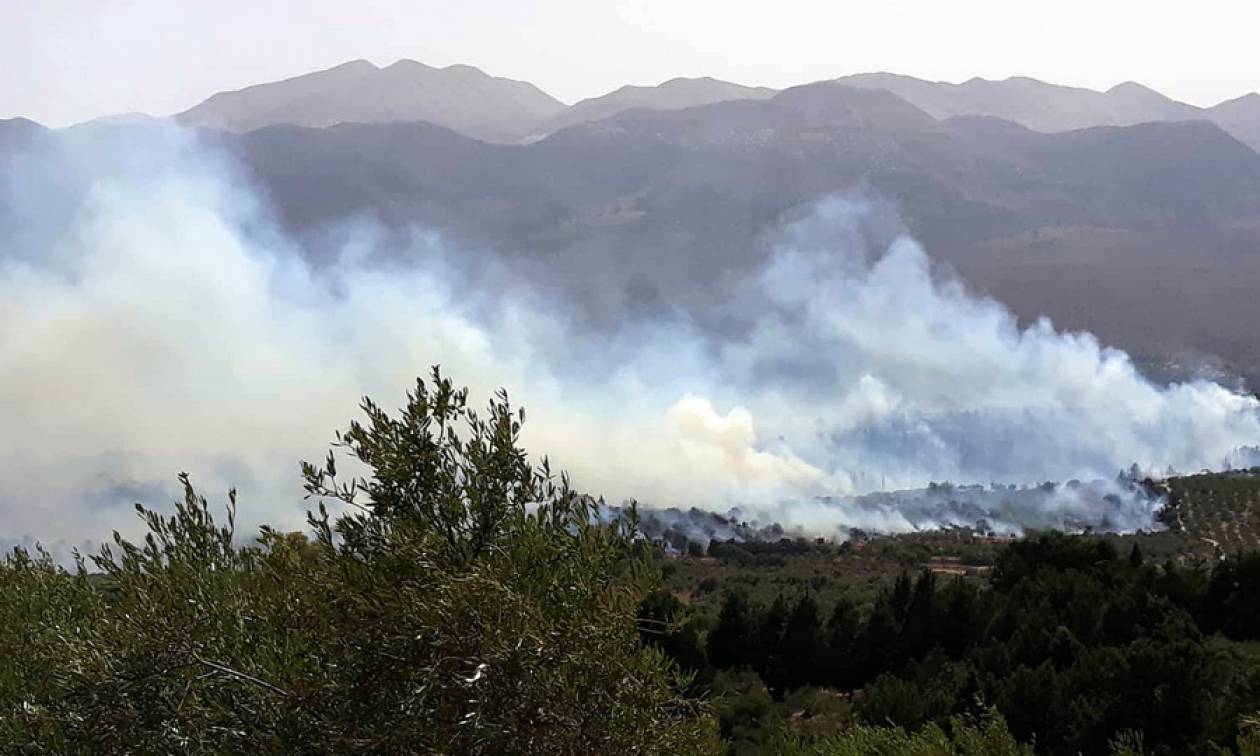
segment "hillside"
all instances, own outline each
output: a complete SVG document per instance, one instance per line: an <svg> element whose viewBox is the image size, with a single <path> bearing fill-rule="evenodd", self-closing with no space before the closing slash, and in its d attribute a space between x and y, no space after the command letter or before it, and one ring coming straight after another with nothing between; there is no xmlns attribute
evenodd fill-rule
<svg viewBox="0 0 1260 756"><path fill-rule="evenodd" d="M732 753L782 753L772 732L787 727L805 738L844 733L855 721L930 723L978 698L998 709L1019 739L1035 742L1035 754L1138 753L1115 746L1116 721L1134 722L1178 699L1177 709L1199 714L1145 720L1146 744L1185 739L1167 752L1200 752L1180 728L1189 722L1209 723L1199 686L1218 686L1225 699L1242 689L1224 681L1251 677L1256 660L1254 584L1260 565L1255 549L1258 480L1254 472L1175 477L1160 485L1171 492L1168 531L1097 537L1038 533L1017 540L996 539L963 529L881 536L853 535L843 543L785 538L740 543L716 540L666 561L664 589L646 601L641 616L667 629L643 635L696 675L714 699L723 734L735 744ZM1197 737L1232 743L1233 714L1221 719L1222 733ZM1251 711L1254 699L1248 691L1236 705L1238 711Z"/></svg>
<svg viewBox="0 0 1260 756"><path fill-rule="evenodd" d="M283 225L301 239L317 240L311 232L366 213L398 229L425 224L470 250L503 256L545 291L579 308L591 327L614 323L627 311L681 307L704 329L745 328L747 317L726 307L726 286L764 261L775 228L821 196L838 192L885 199L936 260L959 271L971 286L1004 302L1025 321L1047 314L1059 327L1094 331L1104 342L1124 347L1162 375L1184 377L1205 369L1260 378L1260 349L1248 324L1260 321L1260 302L1252 295L1260 275L1260 156L1208 121L1160 122L1046 133L992 116L954 116L941 120L888 91L823 81L776 94L672 110L635 108L598 121L579 123L527 144L494 144L472 138L455 126L424 122L346 123L324 128L281 124L241 133L205 133L204 138L237 155L273 204ZM367 63L325 73L332 81L387 73ZM0 130L12 146L40 131L37 126L11 122ZM332 253L312 240L308 252L316 259ZM321 83L300 82L280 89L293 93ZM1232 107L1244 119L1249 99ZM563 267L533 264L563 259Z"/></svg>
<svg viewBox="0 0 1260 756"><path fill-rule="evenodd" d="M1170 479L1166 485L1169 503L1163 517L1171 532L1184 535L1198 542L1192 545L1205 552L1204 544L1211 547L1208 553L1223 554L1260 547L1260 468L1248 472L1206 473Z"/></svg>
<svg viewBox="0 0 1260 756"><path fill-rule="evenodd" d="M767 100L731 101L677 111L628 111L608 120L571 127L530 145L508 146L478 144L453 131L422 124L347 124L328 129L275 127L231 139L275 196L285 217L347 215L368 208L380 208L388 219L402 220L413 203L447 211L429 219L460 228L514 229L513 245L533 249L541 240L531 233L567 235L648 232L682 221L702 247L714 242L701 231L721 231L733 223L762 229L789 208L824 193L863 183L898 202L909 224L933 248L952 238L974 242L1047 226L1213 234L1260 212L1260 157L1212 125L1201 122L1151 124L1046 135L994 119L958 118L940 122L891 94L823 83L790 89ZM484 215L490 198L513 205L511 216L492 220ZM708 200L710 221L690 213L702 193ZM286 181L301 172L327 173L329 181ZM614 205L628 197L636 209L610 218ZM548 224L558 211L564 221L562 229Z"/></svg>
<svg viewBox="0 0 1260 756"><path fill-rule="evenodd" d="M36 140L49 135L51 132L40 124L25 118L15 118L11 119L0 119L0 151L7 153L27 148Z"/></svg>
<svg viewBox="0 0 1260 756"><path fill-rule="evenodd" d="M1207 110L1205 115L1245 143L1260 151L1260 94L1251 93L1244 96L1221 103Z"/></svg>
<svg viewBox="0 0 1260 756"><path fill-rule="evenodd" d="M1050 316L1062 326L1095 330L1103 339L1170 366L1210 363L1260 376L1260 353L1246 324L1260 319L1260 303L1244 294L1260 280L1260 156L1206 122L1163 123L1046 134L993 118L935 119L890 93L825 83L790 89L767 100L730 101L676 111L633 110L599 122L580 124L526 146L487 145L426 124L348 124L329 129L277 127L226 139L267 189L287 226L298 231L370 211L390 224L427 223L478 248L567 261L542 284L567 297L576 286L600 304L592 323L628 307L682 306L709 323L722 300L720 271L732 276L765 258L764 238L791 210L827 193L859 190L893 201L906 224L937 258L956 266L973 285L1001 299L1023 317Z"/></svg>

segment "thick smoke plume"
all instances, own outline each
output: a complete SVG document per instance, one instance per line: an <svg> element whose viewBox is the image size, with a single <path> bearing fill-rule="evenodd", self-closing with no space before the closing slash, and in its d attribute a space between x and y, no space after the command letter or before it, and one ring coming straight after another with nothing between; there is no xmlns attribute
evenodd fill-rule
<svg viewBox="0 0 1260 756"><path fill-rule="evenodd" d="M76 542L130 526L132 501L158 505L173 497L170 482L185 469L206 492L238 486L246 519L296 527L303 521L296 461L317 458L365 393L389 405L434 363L482 397L501 385L530 410L526 445L571 472L577 486L616 501L633 496L648 506L738 510L747 518L825 534L849 527L896 530L962 522L985 513L1011 528L1084 523L1123 529L1150 526L1154 505L1117 497L1097 483L1055 489L1064 495L998 496L972 508L926 493L854 498L856 494L922 488L932 481L991 483L1110 479L1132 464L1156 472L1214 467L1260 439L1257 401L1207 381L1160 386L1145 380L1125 353L1103 347L1089 334L1057 332L1044 320L1022 329L1005 309L936 271L919 245L901 232L887 205L865 198L826 198L767 234L766 264L728 285L732 329L699 327L683 308L629 319L613 332L593 332L511 260L453 250L433 230L411 233L405 247L364 219L330 230L319 243L340 249L336 262L312 267L299 244L279 233L264 202L230 160L190 133L164 128L72 130L3 162L0 172L0 513L4 537Z"/></svg>

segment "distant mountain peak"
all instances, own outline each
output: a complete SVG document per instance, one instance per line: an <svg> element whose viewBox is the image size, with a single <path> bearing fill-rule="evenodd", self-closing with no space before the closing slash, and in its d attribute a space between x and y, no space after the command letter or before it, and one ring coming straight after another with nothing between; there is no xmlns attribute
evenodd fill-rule
<svg viewBox="0 0 1260 756"><path fill-rule="evenodd" d="M1105 94L1110 96L1144 100L1161 103L1172 103L1177 101L1145 85L1131 81L1124 81L1106 90Z"/></svg>
<svg viewBox="0 0 1260 756"><path fill-rule="evenodd" d="M381 70L398 69L407 69L434 70L432 67L414 59L402 58L387 66Z"/></svg>
<svg viewBox="0 0 1260 756"><path fill-rule="evenodd" d="M714 84L720 84L724 83L710 76L694 77L683 77L681 76L672 78L662 82L659 86L663 87L673 85L697 83Z"/></svg>
<svg viewBox="0 0 1260 756"><path fill-rule="evenodd" d="M493 141L514 141L534 131L539 124L565 109L565 105L531 84L488 75L473 66L458 64L439 69L411 59L401 59L383 69L365 60L350 61L330 69L236 91L219 93L176 117L180 122L195 126L242 132L277 124L322 127L348 122L378 123L427 121L478 139Z"/></svg>
<svg viewBox="0 0 1260 756"><path fill-rule="evenodd" d="M51 133L49 129L34 121L23 117L17 117L9 119L0 119L0 148L7 149L20 148Z"/></svg>
<svg viewBox="0 0 1260 756"><path fill-rule="evenodd" d="M582 123L605 120L627 110L640 109L663 111L678 110L732 100L767 99L776 94L776 90L764 87L751 87L704 76L700 77L676 77L662 82L654 86L624 85L604 95L582 100L555 117L540 130L539 136Z"/></svg>
<svg viewBox="0 0 1260 756"><path fill-rule="evenodd" d="M146 113L133 111L129 112L108 115L75 124L70 128L75 128L95 126L143 126L156 124L165 120Z"/></svg>
<svg viewBox="0 0 1260 756"><path fill-rule="evenodd" d="M4 119L0 119L0 124L13 128L36 129L42 130L47 129L43 125L33 120L19 116L14 118Z"/></svg>
<svg viewBox="0 0 1260 756"><path fill-rule="evenodd" d="M1218 104L1204 111L1205 115L1238 139L1260 152L1260 93L1253 92Z"/></svg>
<svg viewBox="0 0 1260 756"><path fill-rule="evenodd" d="M1212 109L1231 106L1260 107L1260 93L1254 92L1250 92L1239 97L1224 101L1213 107Z"/></svg>
<svg viewBox="0 0 1260 756"><path fill-rule="evenodd" d="M858 87L887 89L938 119L945 119L960 116L994 116L1042 132L1068 131L1097 126L1122 126L1154 121L1187 120L1204 117L1199 109L1171 99L1146 86L1133 82L1124 82L1102 92L1086 88L1054 84L1026 76L1014 76L998 81L975 77L957 85L886 74L860 74L838 80Z"/></svg>

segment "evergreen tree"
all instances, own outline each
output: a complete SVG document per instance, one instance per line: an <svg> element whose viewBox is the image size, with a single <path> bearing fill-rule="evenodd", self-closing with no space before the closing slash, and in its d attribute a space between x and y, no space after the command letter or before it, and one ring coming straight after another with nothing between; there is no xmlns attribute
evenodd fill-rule
<svg viewBox="0 0 1260 756"><path fill-rule="evenodd" d="M858 634L861 626L858 609L850 599L842 597L837 602L827 623L826 632L826 660L823 667L827 683L842 690L847 690L857 685L858 660L856 656Z"/></svg>
<svg viewBox="0 0 1260 756"><path fill-rule="evenodd" d="M907 660L921 658L935 645L936 635L940 629L938 622L936 602L936 577L930 570L924 570L914 585L901 628L900 653L902 659Z"/></svg>
<svg viewBox="0 0 1260 756"><path fill-rule="evenodd" d="M783 595L779 593L769 608L761 615L756 634L756 645L753 651L754 665L764 680L780 680L784 674L781 669L783 661L782 640L788 617L788 605Z"/></svg>
<svg viewBox="0 0 1260 756"><path fill-rule="evenodd" d="M823 645L820 634L819 610L816 602L810 594L802 596L792 608L783 632L781 668L782 676L777 682L778 690L786 690L820 682L824 662Z"/></svg>
<svg viewBox="0 0 1260 756"><path fill-rule="evenodd" d="M909 573L903 571L898 577L894 585L889 601L889 606L898 625L904 622L909 609L913 591L913 585Z"/></svg>
<svg viewBox="0 0 1260 756"><path fill-rule="evenodd" d="M896 652L899 642L901 627L894 610L891 597L886 593L881 593L877 598L857 640L856 649L856 656L859 662L859 674L856 679L860 682L867 682L874 679L880 672L893 669L897 658Z"/></svg>
<svg viewBox="0 0 1260 756"><path fill-rule="evenodd" d="M752 655L756 641L752 611L746 594L742 591L726 591L724 595L717 623L708 636L707 647L708 657L713 666L718 669L732 669L751 665L754 661Z"/></svg>

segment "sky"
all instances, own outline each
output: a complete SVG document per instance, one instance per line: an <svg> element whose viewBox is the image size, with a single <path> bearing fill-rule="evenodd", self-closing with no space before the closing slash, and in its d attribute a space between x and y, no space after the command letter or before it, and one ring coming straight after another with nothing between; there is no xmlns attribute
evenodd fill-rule
<svg viewBox="0 0 1260 756"><path fill-rule="evenodd" d="M1057 83L1104 89L1132 79L1188 102L1205 106L1260 89L1254 30L1260 27L1260 4L1252 0L1054 0L952 0L828 0L762 0L384 0L3 0L0 4L0 117L24 116L56 127L108 114L136 111L164 115L186 109L213 93L300 74L362 57L383 66L406 57L433 65L472 64L492 74L531 81L566 103L601 94L624 84L653 84L677 76L712 76L748 84L781 87L863 71L886 70L942 81L1026 75Z"/></svg>

